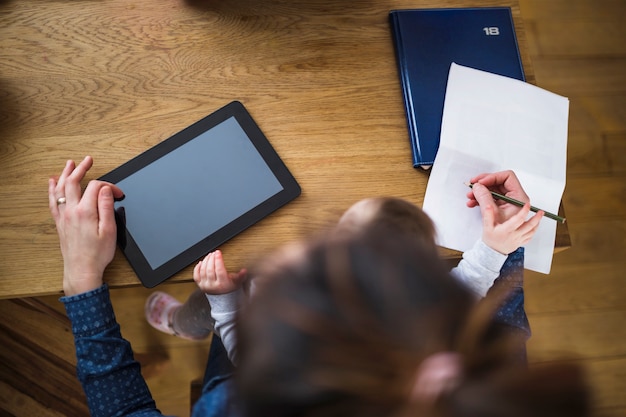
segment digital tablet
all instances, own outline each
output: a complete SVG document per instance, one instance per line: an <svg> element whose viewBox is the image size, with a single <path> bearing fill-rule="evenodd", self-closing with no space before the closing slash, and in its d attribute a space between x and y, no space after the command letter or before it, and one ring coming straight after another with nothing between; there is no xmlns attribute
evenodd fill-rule
<svg viewBox="0 0 626 417"><path fill-rule="evenodd" d="M144 286L154 287L295 198L300 194L300 187L262 132L242 104L234 101L141 154L100 178L117 185L124 191L125 199L115 203L116 222L118 226L118 244Z"/></svg>

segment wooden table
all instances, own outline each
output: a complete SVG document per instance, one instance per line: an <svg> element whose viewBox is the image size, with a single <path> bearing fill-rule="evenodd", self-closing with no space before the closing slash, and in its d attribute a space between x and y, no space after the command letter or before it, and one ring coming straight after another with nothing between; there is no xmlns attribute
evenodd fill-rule
<svg viewBox="0 0 626 417"><path fill-rule="evenodd" d="M483 6L511 6L527 79L534 83L517 1L508 1L276 0L152 1L144 0L72 1L38 2L25 0L3 2L0 6L0 225L0 297L20 297L61 292L62 263L56 232L47 208L47 178L59 173L66 160L92 155L96 161L88 179L100 176L232 100L242 100L303 188L301 197L222 246L228 268L240 267L279 244L312 234L334 223L345 209L360 198L392 194L422 205L428 173L412 168L404 110L388 20L388 10L401 8ZM106 273L105 280L115 287L140 284L120 252ZM557 247L570 245L566 227L559 229ZM174 282L191 280L191 267L173 277ZM456 256L455 252L442 249L443 256Z"/></svg>

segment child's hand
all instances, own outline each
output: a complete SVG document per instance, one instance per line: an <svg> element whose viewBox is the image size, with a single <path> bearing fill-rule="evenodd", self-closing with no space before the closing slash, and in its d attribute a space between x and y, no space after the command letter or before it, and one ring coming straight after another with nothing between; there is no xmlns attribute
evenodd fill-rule
<svg viewBox="0 0 626 417"><path fill-rule="evenodd" d="M245 280L247 273L246 269L242 269L237 273L228 273L226 269L221 251L217 250L208 254L203 260L198 263L194 269L193 276L194 280L202 291L207 294L216 295L224 294L232 292L240 288Z"/></svg>
<svg viewBox="0 0 626 417"><path fill-rule="evenodd" d="M482 238L485 244L497 251L504 254L508 254L529 242L535 233L544 212L541 211L526 221L530 208L529 199L518 180L513 171L504 171L491 174L481 174L470 181L475 184L468 194L468 207L480 206L483 219L483 234ZM527 203L523 208L500 200L494 200L489 190L495 191Z"/></svg>
<svg viewBox="0 0 626 417"><path fill-rule="evenodd" d="M519 180L513 171L509 170L493 173L488 173L480 174L470 180L471 184L479 183L493 191L526 203L531 200L523 189ZM500 213L504 221L517 213L521 208L501 200L496 200L496 205L501 209ZM479 205L472 189L467 194L468 199L467 206L471 208Z"/></svg>

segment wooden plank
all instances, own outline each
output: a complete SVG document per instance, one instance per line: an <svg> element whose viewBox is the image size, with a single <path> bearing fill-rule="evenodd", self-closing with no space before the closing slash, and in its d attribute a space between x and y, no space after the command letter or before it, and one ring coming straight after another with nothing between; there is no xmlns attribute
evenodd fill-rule
<svg viewBox="0 0 626 417"><path fill-rule="evenodd" d="M574 362L583 368L592 394L593 411L592 416L609 416L613 417L622 416L618 411L626 410L626 398L623 394L626 388L626 373L623 372L626 367L626 357L616 357L618 358L596 359L585 359ZM530 367L548 364L552 362L543 362L541 363L531 363Z"/></svg>
<svg viewBox="0 0 626 417"><path fill-rule="evenodd" d="M569 126L570 132L576 133L581 132L599 134L619 134L626 131L626 94L593 94L573 97L570 101L570 111Z"/></svg>
<svg viewBox="0 0 626 417"><path fill-rule="evenodd" d="M605 407L603 408L599 408L594 410L594 417L622 417L626 415L626 407Z"/></svg>
<svg viewBox="0 0 626 417"><path fill-rule="evenodd" d="M86 415L88 412L85 397L81 386L76 377L75 358L67 359L73 352L73 343L59 344L67 334L67 327L57 319L37 312L40 323L34 330L29 320L11 319L0 323L0 354L3 365L0 369L0 379L18 391L31 398L30 404L38 403L43 407L58 411L63 415L74 416ZM19 317L29 317L33 315L32 309L12 300L2 300L0 304L3 314L11 310Z"/></svg>
<svg viewBox="0 0 626 417"><path fill-rule="evenodd" d="M624 308L624 291L615 291L624 286L623 267L623 262L616 260L610 263L570 264L560 261L560 254L555 259L551 274L548 276L530 271L525 271L525 307L529 315L552 313L574 313L578 311L620 309Z"/></svg>
<svg viewBox="0 0 626 417"><path fill-rule="evenodd" d="M64 414L48 407L44 404L42 404L23 392L16 389L7 383L0 381L0 414L8 416L19 416L58 417L70 417L71 415ZM78 414L73 414L77 416Z"/></svg>
<svg viewBox="0 0 626 417"><path fill-rule="evenodd" d="M542 58L548 57L553 58L584 57L590 59L597 59L611 57L626 57L626 45L623 41L626 37L626 26L615 19L608 17L595 18L589 17L569 19L557 19L534 19L529 26L529 30L534 36L536 48L531 53ZM536 36L537 32L541 32L541 36ZM624 13L623 5L621 12Z"/></svg>
<svg viewBox="0 0 626 417"><path fill-rule="evenodd" d="M613 175L623 177L626 172L626 133L605 134L590 132L574 132L569 134L567 172L568 178L583 177L604 177Z"/></svg>
<svg viewBox="0 0 626 417"><path fill-rule="evenodd" d="M614 413L620 410L626 410L626 396L623 395L626 391L626 354L620 357L585 361L586 367L594 394L594 399L598 410L607 413L606 415L617 416L622 416L626 414L620 414Z"/></svg>
<svg viewBox="0 0 626 417"><path fill-rule="evenodd" d="M68 319L61 321L58 318L43 314L41 311L37 311L18 300L0 300L0 314L3 318L2 324L11 330L13 335L27 341L33 344L36 349L53 352L57 356L64 361L71 364L75 364L76 362L70 325ZM12 323L19 323L19 326L12 326Z"/></svg>
<svg viewBox="0 0 626 417"><path fill-rule="evenodd" d="M626 220L626 199L623 198L626 193L626 176L611 175L601 176L590 175L571 178L568 178L566 190L563 198L564 204L568 208L567 212L572 230L576 227L576 222L580 222L589 221L593 219L598 221L607 220ZM572 235L575 232L571 230Z"/></svg>
<svg viewBox="0 0 626 417"><path fill-rule="evenodd" d="M608 58L582 58L576 57L568 59L546 58L534 59L533 63L539 86L556 93L570 97L604 94L609 95L626 95L626 83L624 83L624 75L626 71L626 57Z"/></svg>
<svg viewBox="0 0 626 417"><path fill-rule="evenodd" d="M562 358L578 359L587 358L602 358L626 356L626 326L623 325L626 320L626 309L621 310L593 311L555 313L549 314L535 314L529 317L533 335L528 344L529 359L534 362L540 362Z"/></svg>
<svg viewBox="0 0 626 417"><path fill-rule="evenodd" d="M568 250L555 255L555 260L562 264L576 265L580 266L590 264L604 263L611 264L615 261L626 259L626 221L608 218L600 221L596 221L590 220L585 222L573 220L570 226L570 231L572 239L572 247Z"/></svg>
<svg viewBox="0 0 626 417"><path fill-rule="evenodd" d="M563 20L582 20L580 19L620 21L625 16L626 10L623 0L580 0L573 2L569 0L520 0L520 6L525 20L542 20L556 22ZM620 40L612 40L616 43Z"/></svg>
<svg viewBox="0 0 626 417"><path fill-rule="evenodd" d="M624 176L626 173L626 131L618 134L607 134L603 136L605 150L607 148L607 164L611 173L617 176Z"/></svg>
<svg viewBox="0 0 626 417"><path fill-rule="evenodd" d="M520 4L529 43L529 50L533 60L549 57L568 57L583 56L591 58L624 55L626 50L623 41L625 32L622 23L626 14L626 6L622 0L604 0L600 1L580 0L573 2L565 0L521 0Z"/></svg>

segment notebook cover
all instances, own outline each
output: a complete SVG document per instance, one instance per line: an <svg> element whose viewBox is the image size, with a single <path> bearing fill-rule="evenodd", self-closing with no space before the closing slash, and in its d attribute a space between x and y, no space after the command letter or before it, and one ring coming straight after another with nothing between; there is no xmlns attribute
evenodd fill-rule
<svg viewBox="0 0 626 417"><path fill-rule="evenodd" d="M433 164L439 144L444 101L449 70L452 62L477 69L525 81L510 8L498 7L494 8L423 9L391 11L389 16L403 93L414 167L428 168Z"/></svg>

